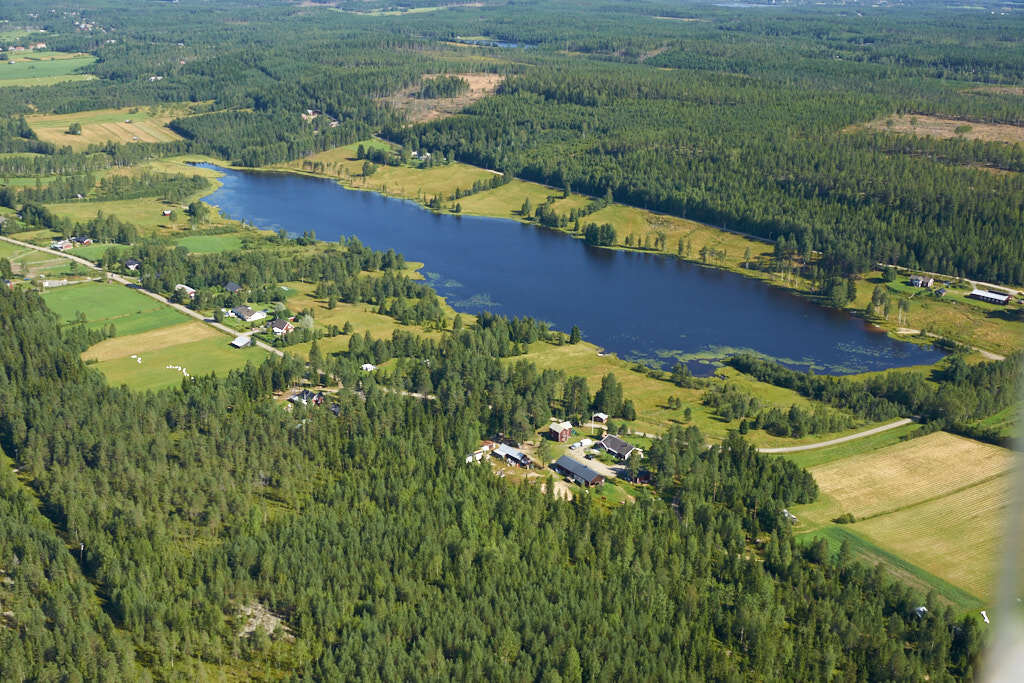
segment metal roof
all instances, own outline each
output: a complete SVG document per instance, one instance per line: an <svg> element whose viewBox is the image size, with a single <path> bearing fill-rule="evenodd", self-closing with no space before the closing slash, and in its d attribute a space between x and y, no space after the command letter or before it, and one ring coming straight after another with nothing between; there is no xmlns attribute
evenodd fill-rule
<svg viewBox="0 0 1024 683"><path fill-rule="evenodd" d="M599 478L604 478L602 474L582 463L566 455L564 455L555 462L556 466L583 480L589 484Z"/></svg>

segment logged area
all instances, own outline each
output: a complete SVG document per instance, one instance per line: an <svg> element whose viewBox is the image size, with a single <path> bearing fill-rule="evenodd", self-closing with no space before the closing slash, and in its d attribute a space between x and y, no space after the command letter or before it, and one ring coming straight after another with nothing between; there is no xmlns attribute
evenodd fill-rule
<svg viewBox="0 0 1024 683"><path fill-rule="evenodd" d="M941 118L932 116L905 114L883 118L864 124L864 128L898 134L904 134L924 137L928 136L940 139L957 139L1002 142L1014 144L1024 143L1024 126L987 123Z"/></svg>

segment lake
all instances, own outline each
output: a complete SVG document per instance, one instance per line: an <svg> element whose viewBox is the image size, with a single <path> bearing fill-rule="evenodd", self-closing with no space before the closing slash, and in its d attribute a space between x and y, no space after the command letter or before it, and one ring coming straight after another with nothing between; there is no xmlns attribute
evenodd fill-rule
<svg viewBox="0 0 1024 683"><path fill-rule="evenodd" d="M943 355L935 349L894 340L857 318L734 273L707 268L662 255L607 250L590 246L561 233L503 219L433 214L411 201L395 200L372 192L349 190L330 180L286 174L248 172L205 165L223 171L222 186L204 199L227 215L265 229L284 230L294 235L313 230L319 240L332 241L352 235L376 250L394 249L410 260L423 261L425 278L456 310L475 314L485 310L511 317L532 316L566 332L578 324L586 339L628 360L644 360L669 368L677 359L686 362L695 373L708 374L726 354L751 349L793 367L831 374L845 374L936 362Z"/></svg>

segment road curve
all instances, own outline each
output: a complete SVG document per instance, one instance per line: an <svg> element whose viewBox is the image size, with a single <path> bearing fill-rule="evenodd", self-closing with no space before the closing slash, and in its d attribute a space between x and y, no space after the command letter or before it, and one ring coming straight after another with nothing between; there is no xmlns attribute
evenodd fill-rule
<svg viewBox="0 0 1024 683"><path fill-rule="evenodd" d="M795 446L775 448L759 448L758 451L763 454L775 454L805 451L839 444L858 439L900 427L913 422L911 418L904 418L891 423L846 436L822 442L811 444Z"/></svg>

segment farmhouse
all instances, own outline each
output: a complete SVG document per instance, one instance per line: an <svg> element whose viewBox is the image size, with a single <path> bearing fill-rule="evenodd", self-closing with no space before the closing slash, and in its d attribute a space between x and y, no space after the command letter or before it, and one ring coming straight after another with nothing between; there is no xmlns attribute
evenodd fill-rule
<svg viewBox="0 0 1024 683"><path fill-rule="evenodd" d="M1005 305L1009 303L1011 298L1010 296L997 293L985 290L973 289L967 296L972 298L990 303L1001 305Z"/></svg>
<svg viewBox="0 0 1024 683"><path fill-rule="evenodd" d="M271 331L276 335L282 335L290 333L294 330L294 326L289 321L282 319L275 319L270 324Z"/></svg>
<svg viewBox="0 0 1024 683"><path fill-rule="evenodd" d="M58 251L67 251L73 247L72 241L63 239L61 240L54 240L51 244L51 249Z"/></svg>
<svg viewBox="0 0 1024 683"><path fill-rule="evenodd" d="M234 282L228 282L225 286L225 290L230 293L236 293L241 292L243 288L238 284Z"/></svg>
<svg viewBox="0 0 1024 683"><path fill-rule="evenodd" d="M242 335L235 338L230 344L232 347L240 349L249 346L251 342L251 338L244 335Z"/></svg>
<svg viewBox="0 0 1024 683"><path fill-rule="evenodd" d="M603 475L584 464L566 455L558 459L552 466L552 468L575 481L578 485L587 487L602 484L605 480Z"/></svg>
<svg viewBox="0 0 1024 683"><path fill-rule="evenodd" d="M504 444L499 444L491 453L496 457L502 458L510 465L515 465L527 469L532 469L533 463L526 455L519 451Z"/></svg>
<svg viewBox="0 0 1024 683"><path fill-rule="evenodd" d="M232 315L246 322L250 322L260 320L266 318L267 314L262 311L256 311L247 306L242 305L234 308L230 311Z"/></svg>
<svg viewBox="0 0 1024 683"><path fill-rule="evenodd" d="M88 237L72 237L71 240L74 245L87 246L92 244L93 240Z"/></svg>
<svg viewBox="0 0 1024 683"><path fill-rule="evenodd" d="M184 291L188 295L190 299L194 299L196 295L196 290L184 284L177 284L175 287L175 291Z"/></svg>
<svg viewBox="0 0 1024 683"><path fill-rule="evenodd" d="M141 265L141 262L133 258L129 258L124 264L125 268L129 270L134 272L138 270Z"/></svg>
<svg viewBox="0 0 1024 683"><path fill-rule="evenodd" d="M637 448L617 436L611 435L606 435L597 445L613 455L617 458L626 461Z"/></svg>
<svg viewBox="0 0 1024 683"><path fill-rule="evenodd" d="M292 396L289 400L293 403L304 405L322 405L324 398L324 394L321 392L313 392L307 389L303 389Z"/></svg>
<svg viewBox="0 0 1024 683"><path fill-rule="evenodd" d="M567 442L572 432L572 426L570 422L566 421L550 424L549 431L550 437L557 442Z"/></svg>
<svg viewBox="0 0 1024 683"><path fill-rule="evenodd" d="M916 287L929 288L934 284L934 279L930 277L924 276L914 275L910 277L910 285Z"/></svg>

